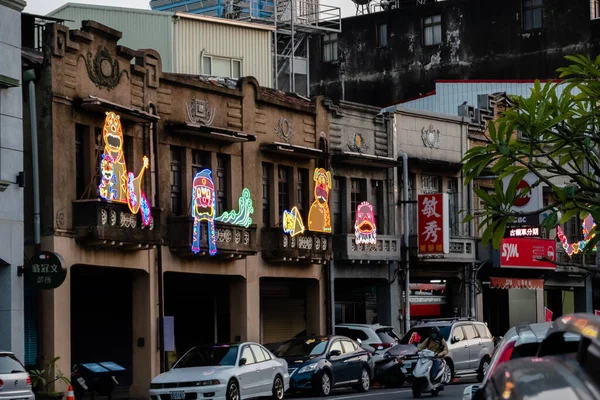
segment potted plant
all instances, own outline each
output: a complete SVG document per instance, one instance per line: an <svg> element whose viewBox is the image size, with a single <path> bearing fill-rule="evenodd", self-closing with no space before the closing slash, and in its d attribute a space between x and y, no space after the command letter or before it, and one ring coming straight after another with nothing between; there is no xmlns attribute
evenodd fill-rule
<svg viewBox="0 0 600 400"><path fill-rule="evenodd" d="M70 380L66 377L62 371L56 366L56 363L61 357L55 357L45 362L44 369L33 369L29 371L32 381L32 386L35 394L36 400L59 400L64 397L64 393L49 391L49 386L56 382L62 382L68 385L71 384Z"/></svg>

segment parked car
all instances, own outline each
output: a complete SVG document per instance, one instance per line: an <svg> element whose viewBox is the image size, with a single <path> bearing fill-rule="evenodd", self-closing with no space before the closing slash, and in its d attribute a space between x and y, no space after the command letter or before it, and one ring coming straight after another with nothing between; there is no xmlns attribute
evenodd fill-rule
<svg viewBox="0 0 600 400"><path fill-rule="evenodd" d="M388 348L396 344L400 340L400 336L394 332L393 327L376 324L340 324L335 326L335 334L348 337L356 341L360 338L362 346L370 346L375 350L381 345L384 349Z"/></svg>
<svg viewBox="0 0 600 400"><path fill-rule="evenodd" d="M426 340L432 327L437 327L448 345L449 351L446 361L448 370L444 377L444 384L449 384L455 376L463 376L476 375L478 380L482 381L491 360L494 349L493 338L486 325L471 318L450 318L446 319L424 320L415 326L401 339L400 344L404 345L411 344L419 344ZM411 374L417 360L409 360L405 363L407 374Z"/></svg>
<svg viewBox="0 0 600 400"><path fill-rule="evenodd" d="M546 334L552 323L546 321L545 323L525 324L520 324L509 329L500 342L497 347L486 371L484 371L484 378L480 385L470 385L465 388L463 394L463 400L471 400L478 387L485 385L488 378L498 366L504 362L517 358L534 356L537 352L539 345L546 336Z"/></svg>
<svg viewBox="0 0 600 400"><path fill-rule="evenodd" d="M22 363L15 357L14 353L0 350L0 399L4 400L11 399L33 400L35 397L32 388L32 382L30 377Z"/></svg>
<svg viewBox="0 0 600 400"><path fill-rule="evenodd" d="M366 350L362 348L352 339L342 336L313 336L302 338L295 338L286 342L279 348L277 356L283 358L288 362L290 379L290 390L297 391L314 391L317 395L328 396L333 388L351 386L360 392L367 392L370 388L370 382L373 377L374 369L372 358Z"/></svg>
<svg viewBox="0 0 600 400"><path fill-rule="evenodd" d="M277 358L260 344L249 342L239 344L230 344L198 346L191 349L173 365L171 370L155 377L151 382L150 397L153 400L165 399L176 400L200 399L209 397L215 400L240 400L251 398L268 396L278 400L283 400L284 392L289 389L289 379L288 366L285 360Z"/></svg>
<svg viewBox="0 0 600 400"><path fill-rule="evenodd" d="M497 368L489 371L489 375L482 386L474 394L475 400L502 400L539 399L549 400L578 399L600 399L600 377L597 372L600 364L600 342L598 338L600 330L600 317L590 314L571 314L558 319L551 324L534 357L524 357L499 364Z"/></svg>

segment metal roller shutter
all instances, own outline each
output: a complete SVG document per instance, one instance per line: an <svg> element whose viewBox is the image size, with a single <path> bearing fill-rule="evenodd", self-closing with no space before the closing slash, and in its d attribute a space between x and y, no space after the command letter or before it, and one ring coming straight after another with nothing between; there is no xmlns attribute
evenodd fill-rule
<svg viewBox="0 0 600 400"><path fill-rule="evenodd" d="M262 338L262 343L278 343L289 339L306 330L306 323L305 318L306 312L305 299L295 298L265 297L261 299Z"/></svg>

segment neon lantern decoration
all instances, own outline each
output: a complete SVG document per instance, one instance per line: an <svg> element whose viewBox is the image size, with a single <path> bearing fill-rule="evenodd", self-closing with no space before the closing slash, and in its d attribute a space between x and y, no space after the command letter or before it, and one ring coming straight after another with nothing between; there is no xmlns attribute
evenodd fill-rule
<svg viewBox="0 0 600 400"><path fill-rule="evenodd" d="M566 253L570 256L582 252L591 239L595 237L595 233L588 238L588 234L596 227L596 223L594 221L592 216L588 215L584 220L582 224L583 238L580 242L568 243L567 239L561 227L557 225L557 235ZM593 247L593 251L597 251L597 247Z"/></svg>
<svg viewBox="0 0 600 400"><path fill-rule="evenodd" d="M283 215L283 229L284 233L288 234L292 237L304 233L305 229L302 219L301 215L297 207L293 207L291 211L284 210Z"/></svg>
<svg viewBox="0 0 600 400"><path fill-rule="evenodd" d="M242 227L247 228L252 224L252 220L251 216L254 212L253 204L250 192L248 188L244 188L241 196L238 201L239 211L236 212L235 210L225 212L215 219L215 221L237 225Z"/></svg>
<svg viewBox="0 0 600 400"><path fill-rule="evenodd" d="M217 254L215 224L216 206L215 189L210 170L204 169L196 174L193 181L192 196L192 216L194 219L193 232L192 251L197 254L200 250L200 240L201 222L206 220L208 227L208 236L207 240L209 248L209 254L212 256Z"/></svg>
<svg viewBox="0 0 600 400"><path fill-rule="evenodd" d="M328 233L332 233L330 211L328 203L330 190L332 186L332 177L330 172L322 168L319 168L314 171L313 179L315 183L315 187L314 191L315 199L310 208L308 216L308 227L310 231Z"/></svg>
<svg viewBox="0 0 600 400"><path fill-rule="evenodd" d="M98 188L100 197L108 201L128 204L130 211L136 215L141 208L142 223L147 227L151 221L151 211L145 195L141 189L143 176L145 171L149 165L148 157L144 156L142 169L137 177L131 172L127 170L123 148L123 136L122 127L119 116L113 112L106 112L106 116L103 129L104 150L100 164L101 178L101 182Z"/></svg>
<svg viewBox="0 0 600 400"><path fill-rule="evenodd" d="M371 244L373 245L377 243L376 238L376 226L373 207L369 202L363 201L357 206L355 220L355 236L356 244Z"/></svg>

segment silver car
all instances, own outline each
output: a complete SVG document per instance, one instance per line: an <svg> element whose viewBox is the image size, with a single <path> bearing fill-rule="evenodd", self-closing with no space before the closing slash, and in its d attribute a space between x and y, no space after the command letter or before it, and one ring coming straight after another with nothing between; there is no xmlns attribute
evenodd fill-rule
<svg viewBox="0 0 600 400"><path fill-rule="evenodd" d="M32 389L31 379L22 363L15 357L14 353L0 350L0 400L34 400L34 395Z"/></svg>
<svg viewBox="0 0 600 400"><path fill-rule="evenodd" d="M457 318L450 319L424 320L412 328L401 340L400 344L414 344L422 343L427 338L432 327L437 327L448 345L449 353L446 359L448 368L443 378L445 384L449 384L455 376L476 376L480 383L489 367L494 348L493 338L486 325L471 318ZM411 374L413 365L406 372Z"/></svg>

